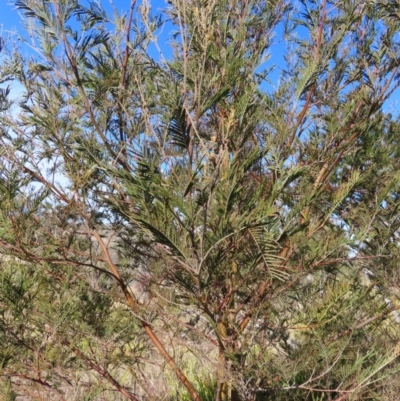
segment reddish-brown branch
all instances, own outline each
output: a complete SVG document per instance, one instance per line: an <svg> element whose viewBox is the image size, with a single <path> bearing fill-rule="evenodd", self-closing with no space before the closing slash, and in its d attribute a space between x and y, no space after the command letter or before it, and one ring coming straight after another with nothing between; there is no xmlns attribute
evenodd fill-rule
<svg viewBox="0 0 400 401"><path fill-rule="evenodd" d="M80 350L75 347L71 347L71 343L64 339L63 343L65 346L70 347L72 352L73 352L82 360L100 375L104 378L111 384L123 395L127 398L132 401L139 401L135 396L124 387L105 369L82 353Z"/></svg>
<svg viewBox="0 0 400 401"><path fill-rule="evenodd" d="M179 368L157 336L148 322L140 317L140 308L135 299L134 299L127 286L124 282L117 268L112 259L104 242L95 229L93 233L103 252L108 265L110 269L116 278L121 288L130 307L140 322L144 330L161 355L162 355L168 364L173 370L181 383L185 386L194 401L202 401L199 395L193 385Z"/></svg>
<svg viewBox="0 0 400 401"><path fill-rule="evenodd" d="M346 335L347 335L351 334L354 330L358 330L374 322L379 319L384 318L391 313L396 311L400 309L400 306L396 306L391 308L390 309L369 318L364 321L359 323L353 327L347 329L333 337L330 341L334 341Z"/></svg>
<svg viewBox="0 0 400 401"><path fill-rule="evenodd" d="M25 166L23 166L23 170L31 175L31 176L35 178L48 188L49 188L62 200L67 203L71 202L70 201L56 186L49 182L41 175L35 172L29 168Z"/></svg>
<svg viewBox="0 0 400 401"><path fill-rule="evenodd" d="M9 374L6 376L13 377L17 377L39 384L45 387L52 393L61 401L66 401L66 400L50 383L45 380L40 378L38 379L29 376L24 374L20 374L14 373L16 374Z"/></svg>
<svg viewBox="0 0 400 401"><path fill-rule="evenodd" d="M343 401L348 398L351 394L353 394L355 388L356 390L357 385L356 384L352 386L350 390L346 390L342 395L335 399L335 401Z"/></svg>

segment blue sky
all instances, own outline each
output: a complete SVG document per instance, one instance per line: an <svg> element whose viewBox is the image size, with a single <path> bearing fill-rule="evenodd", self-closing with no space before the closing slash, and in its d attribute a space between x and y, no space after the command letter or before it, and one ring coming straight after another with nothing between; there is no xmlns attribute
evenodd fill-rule
<svg viewBox="0 0 400 401"><path fill-rule="evenodd" d="M24 33L25 29L17 10L16 10L12 0L0 0L0 36L6 37L9 36L9 32L16 32L22 36ZM273 80L272 86L277 86L279 78L279 66L283 66L283 55L286 49L285 43L280 42L272 46L271 51L271 58L265 65L276 64L278 67L269 77ZM158 43L164 55L167 59L171 57L171 50L167 44L167 39L170 37L171 25L166 24L163 28L159 36ZM116 9L121 13L126 12L129 8L130 1L128 0L99 0L103 6L108 11L112 11L110 4L111 1ZM386 102L383 110L391 112L396 115L400 114L398 110L399 95L400 89L397 89L392 95L388 102ZM166 0L150 0L153 14L167 6ZM159 55L154 46L152 46L151 53L154 58L158 59ZM27 52L31 51L27 47ZM267 85L267 90L271 87Z"/></svg>
<svg viewBox="0 0 400 401"><path fill-rule="evenodd" d="M7 38L11 32L16 32L24 37L25 29L18 11L13 4L15 0L0 0L0 34ZM170 59L172 55L172 50L167 42L171 37L171 31L177 30L170 24L166 23L158 34L158 45L162 52L165 59ZM265 67L272 64L278 65L282 65L283 59L283 55L286 48L282 42L272 46L271 51L271 59L266 62L261 68ZM113 5L121 14L129 10L130 0L98 0L110 15L112 15L112 8L110 4L112 1ZM152 8L152 13L154 14L167 7L168 5L166 0L148 0ZM269 73L269 78L272 79L272 88L278 84L279 76L279 69ZM158 60L161 58L155 46L152 43L149 48L151 56ZM26 54L31 52L31 48L27 46L23 46L21 50ZM271 89L271 85L264 84L267 90Z"/></svg>
<svg viewBox="0 0 400 401"><path fill-rule="evenodd" d="M0 37L8 38L15 33L22 36L25 36L25 28L20 15L14 4L15 0L0 0ZM165 58L171 57L172 52L167 45L167 39L171 29L170 25L166 24L160 32L158 41L160 47L164 53ZM129 10L130 0L112 0L113 6L122 14ZM152 8L152 15L167 7L167 3L166 0L149 0ZM100 0L102 5L111 16L113 8L112 8L110 0ZM21 46L22 53L26 55L32 52L30 46ZM158 59L159 55L154 45L151 44L152 56ZM14 84L13 92L18 93L17 85Z"/></svg>
<svg viewBox="0 0 400 401"><path fill-rule="evenodd" d="M23 28L20 18L17 11L10 0L0 0L0 28L2 26L6 30L16 30L20 32ZM120 11L127 10L129 6L129 0L113 0L114 6ZM151 0L151 4L154 11L160 8L164 8L166 4L166 0ZM102 4L106 7L110 4L109 0L102 0Z"/></svg>
<svg viewBox="0 0 400 401"><path fill-rule="evenodd" d="M0 0L0 36L7 37L9 36L10 32L16 32L20 35L24 35L25 29L18 11L13 3L15 1L7 0ZM128 11L130 2L129 0L111 0L114 6L121 14ZM152 8L152 13L154 14L167 6L166 0L149 0ZM110 4L110 0L100 0L103 7L112 15L112 8ZM160 38L160 45L162 45L163 39L165 41L168 34L168 26L162 30ZM166 49L165 43L162 49Z"/></svg>

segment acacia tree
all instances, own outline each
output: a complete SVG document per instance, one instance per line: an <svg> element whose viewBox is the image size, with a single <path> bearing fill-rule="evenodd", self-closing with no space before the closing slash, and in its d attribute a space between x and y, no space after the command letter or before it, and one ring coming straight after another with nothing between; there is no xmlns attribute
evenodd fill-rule
<svg viewBox="0 0 400 401"><path fill-rule="evenodd" d="M302 1L296 8L289 1L171 0L161 15L152 15L149 3L132 1L127 13L110 18L98 2L20 0L15 3L24 16L34 54L24 58L21 51L2 49L1 82L16 81L23 87L21 98L13 101L8 90L2 90L1 116L2 146L0 243L3 256L1 293L2 376L10 393L51 392L55 398L86 399L115 394L131 400L157 398L143 370L150 364L166 363L181 387L177 396L197 400L299 400L392 399L398 390L396 362L399 354L398 301L399 154L397 120L382 110L399 83L398 4L393 1ZM183 354L189 351L193 362L211 368L210 392L205 392L205 378L190 378ZM174 54L166 60L156 36L164 23L174 30L168 43ZM267 61L279 45L287 48L286 57L277 67ZM141 284L142 295L128 285L134 279ZM74 377L86 369L83 380Z"/></svg>

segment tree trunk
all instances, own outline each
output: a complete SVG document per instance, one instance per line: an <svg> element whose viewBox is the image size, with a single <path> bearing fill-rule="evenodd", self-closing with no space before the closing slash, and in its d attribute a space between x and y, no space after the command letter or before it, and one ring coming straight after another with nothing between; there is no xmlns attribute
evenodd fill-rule
<svg viewBox="0 0 400 401"><path fill-rule="evenodd" d="M238 391L234 387L232 381L232 365L230 361L227 361L224 351L221 347L219 350L218 371L218 377L217 392L216 401L240 401L239 395Z"/></svg>

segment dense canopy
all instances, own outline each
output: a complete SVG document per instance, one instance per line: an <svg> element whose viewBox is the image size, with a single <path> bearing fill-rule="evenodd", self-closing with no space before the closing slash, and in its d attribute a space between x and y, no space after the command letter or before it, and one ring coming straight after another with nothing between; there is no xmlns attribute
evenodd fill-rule
<svg viewBox="0 0 400 401"><path fill-rule="evenodd" d="M393 104L400 81L400 17L398 0L301 0L170 0L159 9L146 0L132 2L122 11L105 1L57 0L15 0L27 30L19 38L5 33L0 42L0 383L5 400L96 400L295 401L394 400L399 392L400 318L399 238L400 126Z"/></svg>

